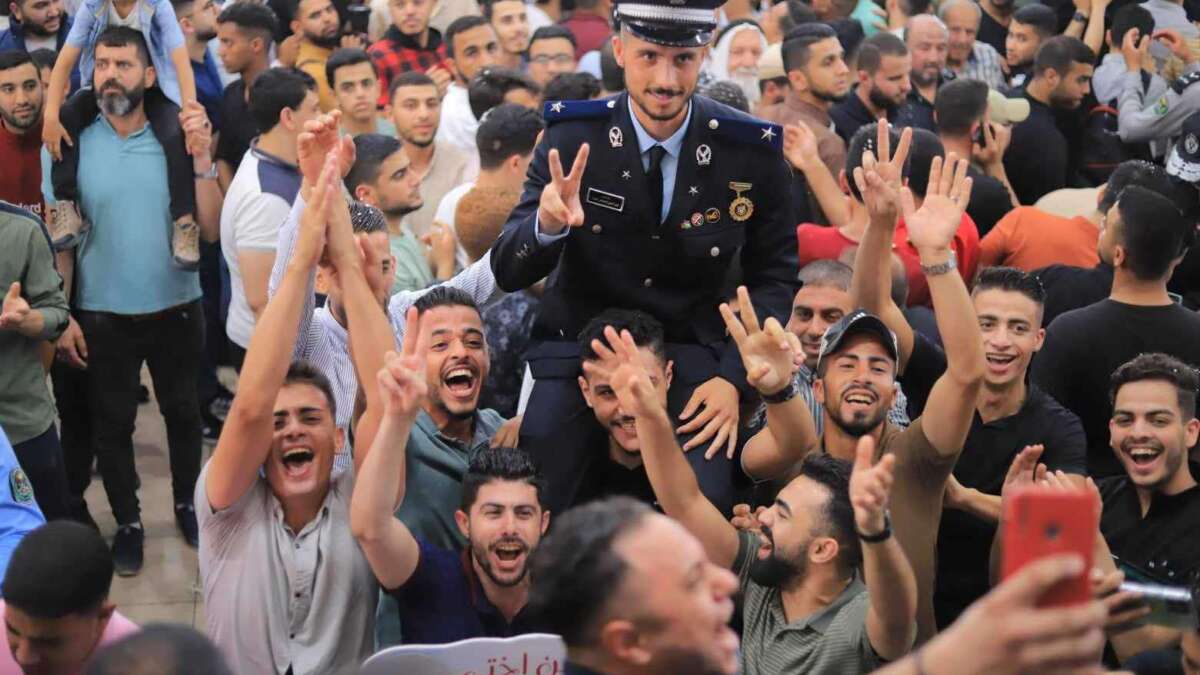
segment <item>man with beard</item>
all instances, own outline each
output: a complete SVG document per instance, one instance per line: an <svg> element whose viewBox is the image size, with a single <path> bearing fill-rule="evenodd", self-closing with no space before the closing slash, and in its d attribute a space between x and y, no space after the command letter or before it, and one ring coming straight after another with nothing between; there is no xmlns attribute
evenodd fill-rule
<svg viewBox="0 0 1200 675"><path fill-rule="evenodd" d="M437 142L451 145L472 157L477 153L475 138L479 122L470 109L467 86L482 69L497 64L501 49L495 31L487 21L480 16L470 15L455 20L446 30L447 59L453 75L442 100L442 111L436 134Z"/></svg>
<svg viewBox="0 0 1200 675"><path fill-rule="evenodd" d="M300 36L300 44L295 63L296 68L305 72L316 82L320 107L323 112L328 112L334 109L337 103L330 84L325 77L325 65L330 55L340 44L340 29L337 11L331 0L299 0L291 27L294 34Z"/></svg>
<svg viewBox="0 0 1200 675"><path fill-rule="evenodd" d="M762 333L766 345L744 359L767 404L767 440L743 452L742 463L748 474L764 480L786 475L808 453L821 451L846 460L853 456L855 445L865 435L875 440L881 454L892 453L897 457L894 509L897 536L915 570L919 597L918 643L928 639L936 632L932 605L936 541L945 486L968 434L985 371L983 340L977 321L962 321L974 311L964 281L955 271L958 262L951 245L961 224L970 189L965 162L950 155L943 171L941 157L932 160L925 197L918 210L907 187L902 187L902 170L907 158L907 132L892 157L889 135L881 131L874 147L879 148L879 162L870 161L853 173L871 217L858 253L890 251L900 213L907 228L907 239L917 250L932 299L948 365L929 390L922 413L905 430L884 422L896 392L896 376L910 366L895 336L879 318L861 309L846 315L824 333L818 358L813 393L824 405L824 434L817 436L809 410L790 383L794 348ZM878 271L879 280L868 274L855 275L855 296L868 297L858 289L868 279L890 288L889 266L880 252L872 262L856 262L856 269ZM746 330L724 309L731 330L760 334L746 298L742 296L741 321L750 323ZM875 286L870 297L887 296Z"/></svg>
<svg viewBox="0 0 1200 675"><path fill-rule="evenodd" d="M739 531L704 497L675 438L672 421L657 394L630 333L606 327L604 339L591 343L604 359L584 364L585 372L602 376L610 383L624 410L635 420L648 476L662 510L699 539L712 564L736 571L743 596L741 672L751 675L800 671L825 674L861 674L908 653L916 628L917 586L912 569L893 532L887 511L896 469L909 458L888 454L874 460L874 436L852 440L853 465L828 454L814 453L798 464L798 476L780 490L771 506L756 517L761 532ZM744 288L739 289L740 321L725 303L720 308L746 365L749 380L769 402L787 398L798 344L773 316L761 328ZM804 412L799 423L811 429L811 416ZM840 363L842 354L829 356Z"/></svg>
<svg viewBox="0 0 1200 675"><path fill-rule="evenodd" d="M1079 145L1070 141L1065 133L1078 134L1079 128L1067 129L1059 121L1059 114L1077 110L1089 92L1095 53L1077 38L1058 36L1045 41L1038 50L1033 70L1033 78L1022 93L1029 101L1031 110L1027 119L1013 127L1011 143L1004 157L1005 169L1020 204L1033 204L1045 194L1072 184L1078 158L1072 155L1072 147Z"/></svg>
<svg viewBox="0 0 1200 675"><path fill-rule="evenodd" d="M224 88L216 61L208 48L210 42L218 36L216 26L218 10L213 0L171 0L184 37L195 80L197 99L204 107L215 134L221 130L220 102Z"/></svg>
<svg viewBox="0 0 1200 675"><path fill-rule="evenodd" d="M584 439L595 426L577 383L579 348L572 339L593 317L608 308L637 309L648 313L665 326L667 346L688 350L694 360L673 380L681 433L695 434L685 446L700 447L728 472L737 442L738 402L750 394L741 365L715 310L727 274L738 259L745 282L768 314L784 317L793 291L796 256L788 170L780 152L781 129L695 94L705 44L715 29L714 0L683 10L664 11L669 2L660 4L617 4L621 30L612 42L615 59L623 67L627 93L609 100L548 102L543 111L548 127L534 154L521 199L493 248L492 266L500 286L511 293L550 277L534 329L529 365L535 381L521 426L521 445L538 457L567 450L573 461L584 462Z"/></svg>
<svg viewBox="0 0 1200 675"><path fill-rule="evenodd" d="M420 183L420 194L424 204L408 215L407 224L418 238L422 238L434 231L434 216L443 197L451 190L473 179L478 172L477 162L463 151L446 142L437 142L437 132L443 109L436 85L430 77L422 73L410 72L402 74L393 80L391 94L391 118L409 161L408 171L414 175Z"/></svg>
<svg viewBox="0 0 1200 675"><path fill-rule="evenodd" d="M45 220L47 215L41 188L42 173L41 162L41 125L44 97L44 89L36 66L28 54L21 51L0 51L0 166L6 167L0 174L0 199L27 210Z"/></svg>
<svg viewBox="0 0 1200 675"><path fill-rule="evenodd" d="M981 0L979 5L983 12L980 22L976 39L991 46L1001 55L1006 54L1006 41L1016 4L1014 0Z"/></svg>
<svg viewBox="0 0 1200 675"><path fill-rule="evenodd" d="M251 341L235 398L217 446L194 488L193 502L201 523L200 572L206 606L207 631L236 672L305 675L353 671L371 651L377 585L369 564L351 534L349 522L353 486L383 418L383 400L378 387L362 387L365 407L355 431L360 446L354 469L332 472L335 454L345 441L336 424L335 400L329 381L306 362L291 363L312 269L324 258L338 271L348 322L349 347L360 381L369 382L384 366L385 351L396 348L393 334L366 277L370 273L336 177L348 161L345 143L328 154L308 153L300 158L306 175L319 177L302 185L308 201L291 262ZM412 351L414 338L402 348Z"/></svg>
<svg viewBox="0 0 1200 675"><path fill-rule="evenodd" d="M387 367L379 373L378 384L387 406L383 423L356 489L351 507L350 525L379 582L382 591L396 601L404 642L412 644L441 644L477 637L508 637L533 631L524 613L530 585L528 561L549 525L551 512L544 508L544 483L528 454L516 448L482 448L472 455L462 479L461 504L452 516L467 545L461 550L432 543L392 514L406 495L406 443L424 399L423 354L389 356Z"/></svg>
<svg viewBox="0 0 1200 675"><path fill-rule="evenodd" d="M118 528L112 543L117 574L135 576L142 568L144 536L140 515L132 435L138 408L139 375L145 362L155 383L155 394L168 431L175 519L187 542L196 542L196 522L191 497L201 462L201 429L196 375L204 338L198 273L181 269L156 251L169 251L172 224L165 152L151 128L143 102L147 89L157 82L143 35L127 27L111 26L97 37L93 82L101 114L76 137L80 202L95 224L72 255L58 256L67 298L75 283L74 307L86 346L87 394L92 440L66 456L68 476L82 476L71 484L72 497L81 504L95 454ZM190 159L196 197L196 221L203 240L215 241L219 233L221 198L209 152L212 131L198 103L190 102L182 113L183 140L196 151ZM129 251L148 251L147 255L128 255ZM43 172L49 174L49 161L44 161Z"/></svg>
<svg viewBox="0 0 1200 675"><path fill-rule="evenodd" d="M848 144L856 131L862 126L883 119L894 120L898 107L904 103L911 89L911 57L905 44L897 36L884 32L865 39L859 49L857 59L857 84L848 96L832 106L829 113L838 134Z"/></svg>
<svg viewBox="0 0 1200 675"><path fill-rule="evenodd" d="M222 130L218 139L216 154L221 188L226 191L254 137L260 133L248 107L250 88L258 75L269 68L274 34L278 27L277 19L271 9L256 3L241 3L233 2L223 9L217 19L218 55L227 73L239 76L225 88L221 105Z"/></svg>
<svg viewBox="0 0 1200 675"><path fill-rule="evenodd" d="M386 95L394 78L405 72L416 72L428 74L437 84L439 92L444 92L451 79L451 66L447 59L448 53L447 45L443 43L442 33L430 26L430 18L435 4L434 0L390 0L387 6L391 16L391 24L382 37L367 49L374 61L381 85L380 107L385 107L388 103Z"/></svg>
<svg viewBox="0 0 1200 675"><path fill-rule="evenodd" d="M790 87L782 103L762 109L761 118L782 125L801 123L807 125L816 136L819 156L832 175L837 176L845 165L845 144L832 129L833 125L830 110L834 103L843 99L849 90L849 70L844 59L843 49L833 29L822 23L803 24L790 32L782 45L782 56Z"/></svg>
<svg viewBox="0 0 1200 675"><path fill-rule="evenodd" d="M304 131L304 123L320 115L315 82L305 72L294 69L273 68L256 78L250 92L250 110L263 133L253 142L226 194L221 213L221 246L230 275L230 302L225 332L232 343L234 365L240 367L256 323L268 302L268 281L274 260L279 228L286 218L301 183L297 162L297 138Z"/></svg>
<svg viewBox="0 0 1200 675"><path fill-rule="evenodd" d="M419 177L410 169L410 163L402 142L392 137L376 134L363 134L355 137L356 155L355 162L345 178L346 187L354 197L382 211L387 222L391 253L395 260L396 274L391 293L420 290L431 286L435 280L449 279L453 274L455 252L452 233L448 247L441 242L427 250L408 226L406 216L422 206Z"/></svg>
<svg viewBox="0 0 1200 675"><path fill-rule="evenodd" d="M524 0L485 0L481 4L483 15L489 22L495 31L501 48L497 65L516 70L522 70L530 40L530 29Z"/></svg>
<svg viewBox="0 0 1200 675"><path fill-rule="evenodd" d="M938 15L946 25L948 30L947 67L959 78L979 80L994 88L1003 88L1006 83L1000 53L989 44L976 40L983 13L978 4L971 0L949 0L939 6Z"/></svg>
<svg viewBox="0 0 1200 675"><path fill-rule="evenodd" d="M1024 87L1031 79L1035 57L1042 43L1058 33L1058 20L1055 11L1049 6L1038 3L1032 3L1022 7L1013 13L1005 43L1005 56L1009 71L1009 84L1015 88Z"/></svg>
<svg viewBox="0 0 1200 675"><path fill-rule="evenodd" d="M934 113L934 103L937 91L946 79L953 79L953 74L946 70L949 36L947 28L941 20L931 15L916 15L910 19L905 29L904 38L912 56L911 82L913 86L896 117L896 125L902 127L910 126L928 130L936 133L937 129Z"/></svg>
<svg viewBox="0 0 1200 675"><path fill-rule="evenodd" d="M723 29L716 39L709 55L709 66L708 70L713 82L728 81L736 85L743 93L751 110L757 106L762 93L759 88L759 61L767 47L767 41L762 31L754 21L747 19L742 19L731 23Z"/></svg>
<svg viewBox="0 0 1200 675"><path fill-rule="evenodd" d="M63 6L62 0L15 0L9 3L10 20L8 28L0 33L0 52L12 50L31 52L41 49L48 49L55 52L61 49L70 31L72 21ZM80 85L79 69L77 65L71 72L70 82L71 90L76 90Z"/></svg>

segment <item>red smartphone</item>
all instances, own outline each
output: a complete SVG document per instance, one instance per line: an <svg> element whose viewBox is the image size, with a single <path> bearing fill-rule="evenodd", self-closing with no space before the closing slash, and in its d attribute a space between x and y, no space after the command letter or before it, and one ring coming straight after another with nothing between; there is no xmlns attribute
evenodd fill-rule
<svg viewBox="0 0 1200 675"><path fill-rule="evenodd" d="M1087 603L1092 597L1088 576L1093 560L1093 551L1099 524L1100 506L1089 492L1056 490L1039 486L1022 487L1006 504L1003 537L1002 562L1002 577L1007 578L1027 564L1042 558L1067 553L1077 554L1085 560L1084 571L1074 578L1062 581L1047 592L1038 602L1038 606L1062 606Z"/></svg>

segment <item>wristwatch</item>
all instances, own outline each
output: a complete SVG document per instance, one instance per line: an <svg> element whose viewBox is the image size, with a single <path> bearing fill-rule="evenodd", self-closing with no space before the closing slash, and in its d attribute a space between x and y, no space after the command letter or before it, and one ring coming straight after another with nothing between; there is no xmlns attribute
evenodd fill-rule
<svg viewBox="0 0 1200 675"><path fill-rule="evenodd" d="M214 161L206 172L198 172L194 173L195 179L213 180L217 179L218 175L217 165Z"/></svg>
<svg viewBox="0 0 1200 675"><path fill-rule="evenodd" d="M1072 21L1086 24L1089 20L1089 16L1081 11L1077 10L1072 17Z"/></svg>
<svg viewBox="0 0 1200 675"><path fill-rule="evenodd" d="M938 276L957 269L957 257L954 251L950 249L948 259L944 262L933 265L920 264L921 269L926 276Z"/></svg>
<svg viewBox="0 0 1200 675"><path fill-rule="evenodd" d="M793 378L786 387L779 391L768 395L761 395L763 402L769 404L780 404L788 401L795 397L799 392L799 388Z"/></svg>
<svg viewBox="0 0 1200 675"><path fill-rule="evenodd" d="M884 542L892 536L892 531L889 511L884 510L884 525L883 530L876 534L872 535L868 535L856 530L856 534L861 541L865 543L877 543Z"/></svg>

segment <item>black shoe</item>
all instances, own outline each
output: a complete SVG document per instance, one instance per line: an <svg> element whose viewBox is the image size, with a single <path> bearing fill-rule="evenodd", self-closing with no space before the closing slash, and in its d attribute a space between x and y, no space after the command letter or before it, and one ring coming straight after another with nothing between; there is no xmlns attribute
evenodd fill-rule
<svg viewBox="0 0 1200 675"><path fill-rule="evenodd" d="M180 531L188 545L194 548L198 547L198 525L193 505L182 503L175 505L175 516L177 525Z"/></svg>
<svg viewBox="0 0 1200 675"><path fill-rule="evenodd" d="M70 506L70 518L93 529L98 533L100 532L99 526L91 515L87 505L85 501L81 500L77 503Z"/></svg>
<svg viewBox="0 0 1200 675"><path fill-rule="evenodd" d="M143 567L144 551L144 532L141 526L128 525L119 527L114 537L112 548L113 560L117 576L128 577L137 575Z"/></svg>

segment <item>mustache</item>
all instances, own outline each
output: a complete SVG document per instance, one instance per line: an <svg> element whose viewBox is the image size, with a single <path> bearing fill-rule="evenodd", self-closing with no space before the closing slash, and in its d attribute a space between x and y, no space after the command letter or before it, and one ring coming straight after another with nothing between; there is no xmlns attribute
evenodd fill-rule
<svg viewBox="0 0 1200 675"><path fill-rule="evenodd" d="M656 87L647 89L647 93L656 95L673 96L682 96L684 92L680 89L674 89L660 88Z"/></svg>
<svg viewBox="0 0 1200 675"><path fill-rule="evenodd" d="M505 537L489 545L489 551L494 551L501 546L508 545L512 545L520 547L523 552L528 552L530 547L524 540L519 537Z"/></svg>
<svg viewBox="0 0 1200 675"><path fill-rule="evenodd" d="M1134 438L1127 438L1122 441L1120 446L1122 451L1129 452L1134 446L1148 447L1160 452L1164 451L1165 447L1161 442L1156 439L1150 438L1146 439Z"/></svg>

